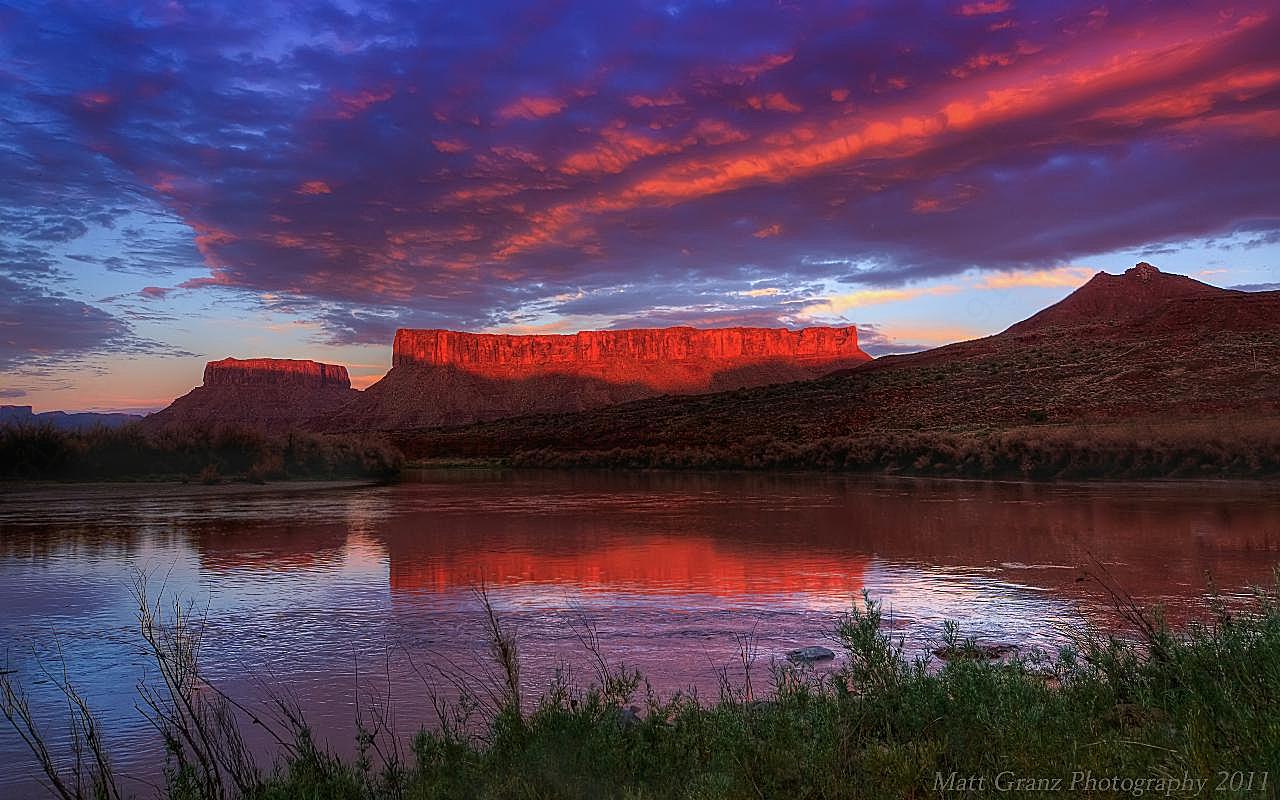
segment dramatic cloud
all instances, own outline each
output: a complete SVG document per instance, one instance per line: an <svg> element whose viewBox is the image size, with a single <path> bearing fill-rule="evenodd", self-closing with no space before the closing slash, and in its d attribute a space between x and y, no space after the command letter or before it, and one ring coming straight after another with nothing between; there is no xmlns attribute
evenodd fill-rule
<svg viewBox="0 0 1280 800"><path fill-rule="evenodd" d="M1111 3L1031 2L709 3L417 4L374 0L358 3L118 4L57 2L0 11L4 141L0 148L0 273L16 287L3 308L20 330L3 345L8 362L128 340L123 320L56 292L70 265L125 276L169 275L194 261L204 266L202 277L153 278L102 294L130 293L159 305L190 292L226 293L313 321L330 343L385 342L398 325L516 328L584 318L601 325L787 323L939 291L918 283L984 268L994 288L1077 286L1082 273L1058 269L1087 254L1245 231L1261 240L1280 231L1274 188L1280 181L1280 19L1270 2Z"/></svg>
<svg viewBox="0 0 1280 800"><path fill-rule="evenodd" d="M70 299L46 295L31 290L7 278L0 278L0 370L7 370L37 359L104 349L128 336L128 327L112 316L92 306Z"/></svg>

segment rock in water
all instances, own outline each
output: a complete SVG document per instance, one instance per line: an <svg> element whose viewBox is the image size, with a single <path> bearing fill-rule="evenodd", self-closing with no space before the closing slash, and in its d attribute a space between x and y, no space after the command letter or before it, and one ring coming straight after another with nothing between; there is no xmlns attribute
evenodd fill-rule
<svg viewBox="0 0 1280 800"><path fill-rule="evenodd" d="M811 664L820 661L829 660L835 658L835 653L831 650L822 646L808 646L787 652L786 656L789 661L799 664Z"/></svg>
<svg viewBox="0 0 1280 800"><path fill-rule="evenodd" d="M814 378L866 362L871 358L859 348L856 327L802 329L732 328L703 330L686 327L581 332L573 335L510 335L465 333L445 330L399 330L395 337L392 370L335 419L333 428L398 430L456 425L527 414L572 412L667 394L698 394Z"/></svg>

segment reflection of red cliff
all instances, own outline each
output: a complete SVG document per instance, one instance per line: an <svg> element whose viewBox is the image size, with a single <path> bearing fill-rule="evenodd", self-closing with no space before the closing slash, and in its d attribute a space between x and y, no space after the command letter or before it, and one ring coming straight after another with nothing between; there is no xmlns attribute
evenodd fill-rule
<svg viewBox="0 0 1280 800"><path fill-rule="evenodd" d="M484 584L497 587L519 585L564 586L583 591L619 591L649 594L704 594L723 597L791 593L856 594L861 588L867 559L860 555L807 554L799 551L773 551L733 548L708 538L680 536L651 536L632 543L613 543L588 550L552 552L517 550L416 554L404 551L390 553L390 584L392 591L442 591Z"/></svg>
<svg viewBox="0 0 1280 800"><path fill-rule="evenodd" d="M665 394L695 394L808 379L870 360L859 347L855 327L798 330L755 328L696 329L687 327L583 332L572 335L517 336L434 330L399 330L395 338L392 371L339 416L336 427L410 428L457 424L524 414L574 411Z"/></svg>

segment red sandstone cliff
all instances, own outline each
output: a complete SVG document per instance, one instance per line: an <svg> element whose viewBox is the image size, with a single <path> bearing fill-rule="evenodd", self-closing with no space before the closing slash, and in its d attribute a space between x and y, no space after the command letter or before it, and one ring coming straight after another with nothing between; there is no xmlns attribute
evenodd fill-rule
<svg viewBox="0 0 1280 800"><path fill-rule="evenodd" d="M265 358L245 359L228 358L206 363L203 382L204 386L243 386L262 385L271 386L292 385L322 388L329 387L351 388L348 373L344 366L328 364L307 360Z"/></svg>
<svg viewBox="0 0 1280 800"><path fill-rule="evenodd" d="M228 358L210 362L204 367L204 384L176 400L165 409L146 418L146 424L156 426L189 426L236 425L276 430L308 426L314 419L327 417L359 396L359 392L351 388L346 367L306 360L261 358L253 359Z"/></svg>
<svg viewBox="0 0 1280 800"><path fill-rule="evenodd" d="M526 414L576 411L666 394L695 394L808 379L865 362L870 357L858 347L855 327L794 330L757 328L698 329L674 328L582 332L577 334L525 336L469 333L441 330L399 330L395 338L392 371L332 419L333 428L403 429L454 425Z"/></svg>

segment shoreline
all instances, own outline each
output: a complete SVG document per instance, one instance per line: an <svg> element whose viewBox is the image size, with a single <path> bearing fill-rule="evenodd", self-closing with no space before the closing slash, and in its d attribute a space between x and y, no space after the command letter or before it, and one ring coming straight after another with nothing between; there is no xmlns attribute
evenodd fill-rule
<svg viewBox="0 0 1280 800"><path fill-rule="evenodd" d="M964 791L987 797L997 776L1021 779L1084 774L1151 787L1174 773L1207 780L1227 769L1250 775L1261 797L1280 777L1270 772L1280 751L1280 731L1272 724L1279 699L1280 609L1276 588L1258 590L1253 608L1243 614L1221 610L1210 623L1171 630L1160 618L1115 598L1131 632L1084 633L1058 654L994 655L1003 648L961 635L955 623L943 624L940 665L906 656L878 602L865 593L835 623L832 646L808 660L799 649L766 670L744 651L742 677L725 672L717 698L655 692L641 672L607 657L590 629L579 640L596 665L580 683L561 673L540 691L522 681L520 640L482 588L477 591L491 663L483 675L443 668L426 686L439 718L416 720L406 730L392 720L393 696L356 710L357 738L354 758L315 741L304 717L251 711L205 678L198 659L200 625L150 602L144 580L134 588L145 651L164 680L140 709L159 710L160 732L173 741L159 798L189 798L192 787L224 786L227 800L273 797L461 798L472 797L912 797L937 795L950 776L975 781ZM42 743L47 732L23 717L27 676L0 672L0 703L14 730ZM96 737L72 739L95 784L113 786L123 776ZM245 749L245 730L265 724L279 746L256 752ZM87 704L69 712L69 724L86 729L97 724ZM1165 796L1198 796L1203 783L1180 783ZM46 763L45 777L73 782L56 762ZM448 685L462 690L456 701L437 694ZM73 698L75 675L60 678ZM231 763L219 757L228 751L244 755Z"/></svg>

